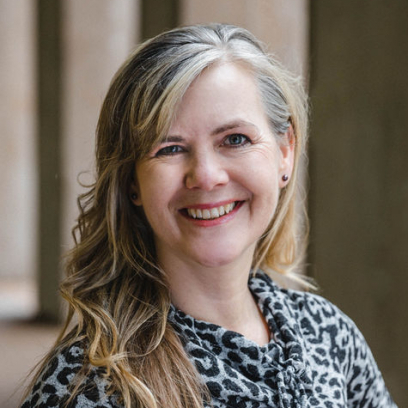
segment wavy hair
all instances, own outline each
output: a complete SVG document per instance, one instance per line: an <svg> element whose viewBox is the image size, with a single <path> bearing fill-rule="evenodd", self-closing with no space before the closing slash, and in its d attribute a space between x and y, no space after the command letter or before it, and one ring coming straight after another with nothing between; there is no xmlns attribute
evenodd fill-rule
<svg viewBox="0 0 408 408"><path fill-rule="evenodd" d="M265 50L262 44L249 31L230 25L215 24L174 29L145 42L135 50L116 73L103 104L97 128L96 153L96 181L78 200L80 215L73 231L75 246L68 256L66 270L67 276L61 288L62 294L69 304L69 311L65 326L57 342L59 350L79 340L87 342L86 355L89 366L83 368L82 377L93 366L106 368L111 392L119 394L126 408L137 407L154 408L158 407L197 408L203 406L203 400L210 400L209 395L184 350L181 341L167 320L171 300L165 274L157 265L152 231L142 211L131 203L130 186L133 180L135 163L146 155L166 134L180 100L195 78L206 68L220 62L237 62L245 65L256 79L271 128L278 141L288 131L292 131L295 145L295 164L291 180L281 192L275 216L258 242L253 261L253 267L277 272L296 280L296 269L303 257L306 230L303 217L299 216L303 203L298 194L299 161L305 150L307 131L307 104L301 81L287 72ZM67 330L75 315L77 323L74 329Z"/></svg>

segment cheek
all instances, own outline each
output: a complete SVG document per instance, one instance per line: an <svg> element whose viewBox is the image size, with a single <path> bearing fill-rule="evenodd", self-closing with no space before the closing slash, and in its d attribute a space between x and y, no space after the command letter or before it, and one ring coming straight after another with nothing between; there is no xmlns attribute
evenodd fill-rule
<svg viewBox="0 0 408 408"><path fill-rule="evenodd" d="M177 181L175 175L168 171L161 171L161 169L151 168L139 172L138 177L140 189L141 205L151 225L166 216L173 201L177 190L176 185Z"/></svg>
<svg viewBox="0 0 408 408"><path fill-rule="evenodd" d="M245 176L259 191L259 193L270 194L276 194L277 190L279 193L279 158L274 154L264 152L264 153L257 155L256 159L245 169Z"/></svg>
<svg viewBox="0 0 408 408"><path fill-rule="evenodd" d="M159 172L152 166L144 165L137 169L137 177L142 204L142 206L147 206L147 204L155 201L159 195L158 191L160 191L161 187L161 177Z"/></svg>
<svg viewBox="0 0 408 408"><path fill-rule="evenodd" d="M269 156L263 161L258 161L254 166L253 170L247 173L247 180L249 187L252 191L254 198L256 201L256 209L264 218L266 225L272 219L275 213L280 194L279 179L279 173L278 164L274 159Z"/></svg>

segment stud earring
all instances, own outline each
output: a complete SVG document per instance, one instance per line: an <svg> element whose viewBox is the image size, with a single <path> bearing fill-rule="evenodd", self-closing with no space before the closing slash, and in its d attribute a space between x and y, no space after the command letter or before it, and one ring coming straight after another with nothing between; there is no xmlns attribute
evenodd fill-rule
<svg viewBox="0 0 408 408"><path fill-rule="evenodd" d="M132 200L136 200L137 198L137 194L136 193L132 193L131 196L131 198Z"/></svg>
<svg viewBox="0 0 408 408"><path fill-rule="evenodd" d="M286 174L285 173L282 177L282 181L287 182L289 180L289 176Z"/></svg>

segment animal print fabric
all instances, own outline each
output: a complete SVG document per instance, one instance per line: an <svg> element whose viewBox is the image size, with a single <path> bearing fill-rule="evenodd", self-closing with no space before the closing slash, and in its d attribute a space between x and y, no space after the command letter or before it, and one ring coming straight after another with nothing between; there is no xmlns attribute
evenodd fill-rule
<svg viewBox="0 0 408 408"><path fill-rule="evenodd" d="M273 334L273 338L270 343L262 347L240 335L216 325L197 320L172 307L169 314L169 320L179 334L191 359L210 391L214 408L313 408L396 408L389 394L371 353L364 339L352 321L329 302L318 296L309 293L285 290L276 286L268 276L261 272L249 279L249 286ZM84 364L84 348L78 343L56 355L42 374L21 408L40 408L63 407L70 395L75 375ZM107 383L104 369L93 368L90 374L84 381L82 391L69 403L69 408L123 408L116 396L107 394Z"/></svg>
<svg viewBox="0 0 408 408"><path fill-rule="evenodd" d="M395 408L371 353L363 337L351 320L325 299L309 293L284 290L275 285L268 276L261 272L249 280L249 286L273 334L273 339L266 345L262 347L240 335L216 325L195 319L172 307L169 318L185 342L185 348L212 394L214 407L257 408L265 407L288 408L375 408Z"/></svg>
<svg viewBox="0 0 408 408"><path fill-rule="evenodd" d="M30 394L26 399L21 408L64 408L71 395L75 377L84 364L84 350L81 343L77 343L67 349L63 350L52 359L46 368L41 374L38 379ZM109 396L107 393L107 383L104 369L94 367L91 372L84 380L81 385L81 390L69 403L68 408L122 408L115 396Z"/></svg>

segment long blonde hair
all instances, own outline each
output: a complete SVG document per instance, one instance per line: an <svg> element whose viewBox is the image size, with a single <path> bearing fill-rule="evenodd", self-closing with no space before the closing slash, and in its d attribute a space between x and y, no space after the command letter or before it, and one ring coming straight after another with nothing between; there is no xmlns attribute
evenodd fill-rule
<svg viewBox="0 0 408 408"><path fill-rule="evenodd" d="M80 216L73 231L75 246L69 255L67 265L67 277L61 288L62 294L69 304L69 311L65 327L57 343L58 347L51 352L48 359L58 350L80 340L85 342L88 367L84 366L82 377L91 365L106 367L111 391L120 395L125 407L174 407L197 408L203 406L203 400L209 400L208 393L184 351L181 341L167 320L171 300L165 275L157 266L152 232L141 210L133 205L129 197L135 162L143 157L160 140L165 136L174 114L176 106L191 83L207 67L220 61L243 62L256 79L272 130L278 139L292 126L295 144L295 166L290 182L281 193L276 215L259 241L254 256L253 266L292 276L303 255L304 231L299 221L298 175L299 161L305 150L307 127L306 98L299 80L286 72L248 31L234 26L217 24L180 28L164 33L142 44L125 62L114 77L102 107L98 124L96 149L97 169L96 180L87 193L79 197ZM77 320L76 328L67 331L74 315Z"/></svg>

